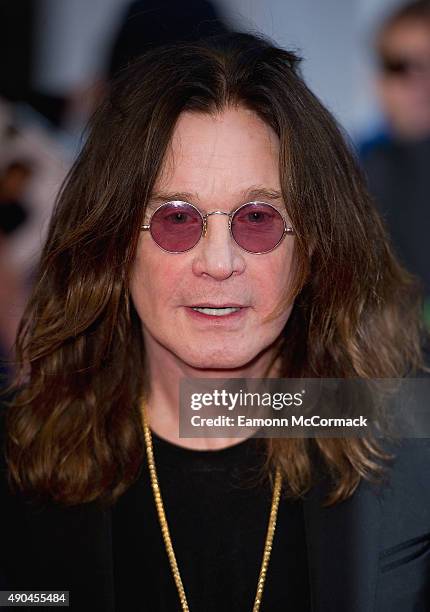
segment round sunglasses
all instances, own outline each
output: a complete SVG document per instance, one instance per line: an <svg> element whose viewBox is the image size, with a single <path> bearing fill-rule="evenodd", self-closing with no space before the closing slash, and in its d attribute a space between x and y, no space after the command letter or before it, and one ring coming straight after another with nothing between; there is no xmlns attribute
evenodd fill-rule
<svg viewBox="0 0 430 612"><path fill-rule="evenodd" d="M202 237L206 235L208 217L215 214L229 216L229 230L233 239L239 247L248 252L255 254L262 254L270 252L280 244L286 234L294 234L293 228L289 226L280 212L272 205L264 202L254 201L243 204L232 212L214 211L204 214L195 206L187 202L179 201L169 201L159 206L152 214L148 224L141 225L141 230L150 232L153 239L160 248L171 253L183 253L195 247Z"/></svg>

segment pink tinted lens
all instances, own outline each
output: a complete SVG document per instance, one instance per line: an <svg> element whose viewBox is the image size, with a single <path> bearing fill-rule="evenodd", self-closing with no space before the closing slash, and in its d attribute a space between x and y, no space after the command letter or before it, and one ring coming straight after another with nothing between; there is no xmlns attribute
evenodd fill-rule
<svg viewBox="0 0 430 612"><path fill-rule="evenodd" d="M167 203L159 208L152 216L150 230L154 241L162 248L168 251L175 252L183 252L188 250L195 246L201 237L202 231L202 218L196 209L188 203L176 201Z"/></svg>
<svg viewBox="0 0 430 612"><path fill-rule="evenodd" d="M258 253L268 252L277 246L284 236L284 232L285 224L282 215L273 207L263 203L256 202L252 202L241 207L234 215L232 221L232 234L238 245L249 252Z"/></svg>

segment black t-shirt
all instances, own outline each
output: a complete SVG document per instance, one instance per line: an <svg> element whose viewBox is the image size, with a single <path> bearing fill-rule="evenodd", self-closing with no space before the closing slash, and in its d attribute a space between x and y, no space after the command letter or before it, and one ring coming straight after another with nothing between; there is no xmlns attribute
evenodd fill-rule
<svg viewBox="0 0 430 612"><path fill-rule="evenodd" d="M260 440L248 439L228 448L212 451L193 450L175 445L153 434L154 453L159 482L176 558L191 612L252 612L262 558L273 492L267 479L257 480L264 457ZM113 510L113 546L116 601L116 612L144 609L153 612L174 612L182 610L164 544L154 502L146 460L138 479L117 502ZM272 552L260 612L293 610L297 612L310 612L310 600L302 503L281 496Z"/></svg>

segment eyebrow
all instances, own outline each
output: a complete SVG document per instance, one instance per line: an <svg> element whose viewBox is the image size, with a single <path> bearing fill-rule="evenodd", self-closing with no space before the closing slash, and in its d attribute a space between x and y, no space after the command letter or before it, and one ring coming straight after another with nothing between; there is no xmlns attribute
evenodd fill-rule
<svg viewBox="0 0 430 612"><path fill-rule="evenodd" d="M251 201L258 200L269 200L273 202L284 200L282 194L279 190L256 186L254 186L242 192L235 198L238 203L232 207L232 211L238 205ZM159 205L163 203L176 200L185 201L194 204L201 201L197 193L183 192L154 192L149 199L147 208L153 210Z"/></svg>

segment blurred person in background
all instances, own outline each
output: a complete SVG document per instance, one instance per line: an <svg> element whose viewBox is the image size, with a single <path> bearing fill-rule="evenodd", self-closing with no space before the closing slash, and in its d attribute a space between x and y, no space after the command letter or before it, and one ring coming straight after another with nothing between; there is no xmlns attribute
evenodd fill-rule
<svg viewBox="0 0 430 612"><path fill-rule="evenodd" d="M209 0L188 0L184 3L179 3L175 0L136 0L129 5L124 14L113 43L108 64L108 74L112 77L119 70L124 67L148 49L162 44L185 41L195 41L213 35L225 33L229 28L217 4Z"/></svg>
<svg viewBox="0 0 430 612"><path fill-rule="evenodd" d="M124 68L140 55L149 49L169 42L194 41L216 34L221 34L229 30L225 17L216 3L210 0L189 0L185 3L180 3L175 0L136 0L125 5L125 8L107 20L117 24L103 27L99 27L100 17L94 16L94 7L91 8L90 17L93 21L93 35L100 40L95 46L98 50L97 67L92 75L88 75L80 82L74 84L66 94L61 117L61 124L66 131L80 139L81 132L90 116L101 102L108 88L109 82L120 69ZM94 53L87 41L88 53ZM110 5L110 11L116 13Z"/></svg>
<svg viewBox="0 0 430 612"><path fill-rule="evenodd" d="M39 256L46 226L61 182L71 163L66 152L59 141L58 131L65 100L43 94L34 83L34 59L37 42L35 37L36 23L41 0L27 0L23 2L4 0L0 4L0 47L2 60L0 64L0 369L1 373L0 388L6 383L13 370L13 346L19 321L31 286L33 271Z"/></svg>
<svg viewBox="0 0 430 612"><path fill-rule="evenodd" d="M22 200L32 170L31 165L26 159L12 161L0 169L0 361L1 375L0 386L4 385L11 369L11 364L8 362L15 339L19 321L23 311L25 290L23 281L18 270L11 260L9 237L26 221L28 211Z"/></svg>
<svg viewBox="0 0 430 612"><path fill-rule="evenodd" d="M425 297L424 310L426 321L430 325L430 244L428 238L430 230L430 0L418 0L401 7L381 24L376 37L376 50L378 66L377 90L387 125L387 132L384 138L363 152L363 161L371 191L387 224L399 256L407 268L421 279Z"/></svg>
<svg viewBox="0 0 430 612"><path fill-rule="evenodd" d="M32 113L30 107L23 113L24 107L0 97L0 335L1 387L6 382L13 369L13 347L17 329L32 282L34 270L37 264L55 198L70 163L63 149L58 144L50 131L41 123L38 115Z"/></svg>

